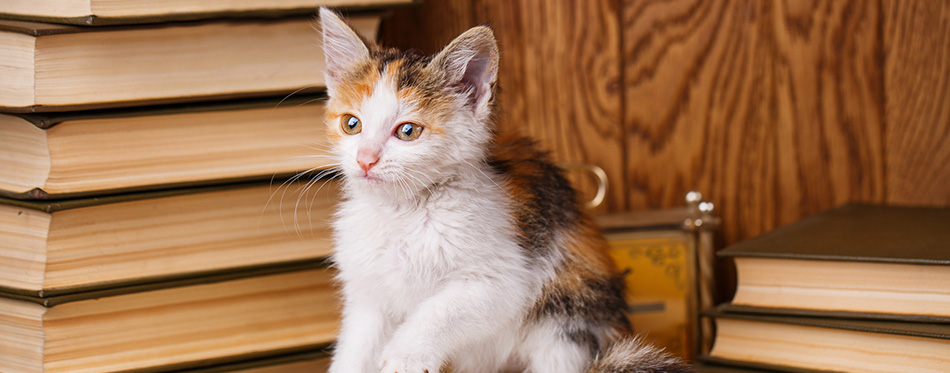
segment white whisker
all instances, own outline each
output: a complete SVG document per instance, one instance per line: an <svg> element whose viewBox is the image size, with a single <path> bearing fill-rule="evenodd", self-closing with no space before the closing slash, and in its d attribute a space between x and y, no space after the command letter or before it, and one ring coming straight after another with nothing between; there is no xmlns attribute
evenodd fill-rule
<svg viewBox="0 0 950 373"><path fill-rule="evenodd" d="M428 175L422 174L421 175L426 177L430 179L430 183L425 182L419 177L412 173L415 172L422 173L416 169L408 169L404 176L411 178L418 183L427 190L429 195L433 195L433 191L429 187L431 183L431 178L428 177Z"/></svg>
<svg viewBox="0 0 950 373"><path fill-rule="evenodd" d="M285 196L291 185L293 185L306 175L321 169L317 174L321 177L328 173L331 173L338 168L338 165L329 164L331 165L323 165L311 168L307 170L299 172L291 177L285 180L274 190L272 190L270 195L262 208L258 224L259 228L264 213L274 199L279 191L281 195L278 204L280 209L278 212L282 226L286 226L286 223L284 219L283 202ZM273 188L274 177L276 179L276 172L271 179L271 187Z"/></svg>
<svg viewBox="0 0 950 373"><path fill-rule="evenodd" d="M504 189L496 182L494 177L492 177L484 172L481 167L478 167L470 162L466 160L462 160L462 161L483 175L497 187L501 189Z"/></svg>
<svg viewBox="0 0 950 373"><path fill-rule="evenodd" d="M318 98L312 99L304 102L295 106L295 107L299 107L310 104L316 102L321 101L326 99L322 97L320 97Z"/></svg>
<svg viewBox="0 0 950 373"><path fill-rule="evenodd" d="M311 235L313 234L312 209L315 199L323 189L328 183L336 178L338 174L336 173L320 173L312 179L313 183L307 188L309 189L314 184L318 181L322 181L315 191L313 191L309 202L308 203L307 210L308 222L310 227ZM328 179L323 177L327 175L331 175Z"/></svg>
<svg viewBox="0 0 950 373"><path fill-rule="evenodd" d="M318 87L314 85L309 85L302 87L288 94L277 103L272 110L273 111L277 109L281 104L292 96L302 91L313 88L314 88Z"/></svg>

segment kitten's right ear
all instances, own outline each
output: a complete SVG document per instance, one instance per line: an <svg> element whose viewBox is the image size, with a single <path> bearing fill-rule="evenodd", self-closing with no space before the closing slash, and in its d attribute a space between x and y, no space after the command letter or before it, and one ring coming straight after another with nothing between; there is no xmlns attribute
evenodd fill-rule
<svg viewBox="0 0 950 373"><path fill-rule="evenodd" d="M326 68L325 73L326 83L331 95L347 70L360 62L369 58L369 48L366 43L353 28L348 25L339 15L325 7L321 7L319 11L320 23L322 27L323 45L326 61Z"/></svg>
<svg viewBox="0 0 950 373"><path fill-rule="evenodd" d="M458 36L433 58L430 64L445 72L448 85L458 87L470 93L467 104L473 108L478 115L490 115L490 104L493 98L493 90L497 77L499 55L497 43L493 32L488 26L479 26L472 28Z"/></svg>

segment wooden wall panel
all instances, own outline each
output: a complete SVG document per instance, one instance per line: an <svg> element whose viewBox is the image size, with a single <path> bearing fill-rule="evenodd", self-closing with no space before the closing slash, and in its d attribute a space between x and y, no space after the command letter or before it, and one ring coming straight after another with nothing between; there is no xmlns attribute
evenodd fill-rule
<svg viewBox="0 0 950 373"><path fill-rule="evenodd" d="M537 137L560 161L588 161L606 168L613 184L605 212L679 206L687 190L699 190L716 204L723 219L724 246L847 202L877 202L950 206L950 2L939 0L596 0L448 0L424 2L422 6L403 9L383 23L382 38L388 45L434 52L470 25L492 23L501 44L501 125Z"/></svg>
<svg viewBox="0 0 950 373"><path fill-rule="evenodd" d="M884 84L886 97L885 163L887 184L887 202L897 204L930 205L950 205L950 2L935 0L888 0L884 2L885 13L884 42L886 51Z"/></svg>
<svg viewBox="0 0 950 373"><path fill-rule="evenodd" d="M491 24L499 40L501 56L499 79L501 90L497 103L502 112L499 121L499 127L515 130L534 138L560 162L591 162L604 168L612 182L620 182L624 179L623 151L619 9L619 0L527 1L481 1L448 0L427 2L421 7L401 10L382 24L381 37L383 44L405 49L416 48L426 53L434 53L467 28L479 24ZM624 208L625 188L618 184L612 184L604 210L620 210ZM595 185L581 173L577 180L586 195L591 195Z"/></svg>
<svg viewBox="0 0 950 373"><path fill-rule="evenodd" d="M883 150L883 107L879 7L874 1L721 1L681 0L673 1L627 1L624 5L624 71L628 209L667 207L680 204L680 196L692 189L700 190L716 204L723 219L725 240L728 244L849 201L882 202L884 195Z"/></svg>

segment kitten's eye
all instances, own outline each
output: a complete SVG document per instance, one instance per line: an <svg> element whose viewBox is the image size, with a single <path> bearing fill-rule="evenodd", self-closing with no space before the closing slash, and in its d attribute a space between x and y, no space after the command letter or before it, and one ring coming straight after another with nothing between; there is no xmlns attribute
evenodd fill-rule
<svg viewBox="0 0 950 373"><path fill-rule="evenodd" d="M402 123L396 127L394 135L401 140L407 141L411 141L419 138L422 132L424 127L420 125L412 123Z"/></svg>
<svg viewBox="0 0 950 373"><path fill-rule="evenodd" d="M344 133L351 135L357 134L361 132L361 127L362 127L360 119L359 119L352 115L346 114L341 117L341 127Z"/></svg>

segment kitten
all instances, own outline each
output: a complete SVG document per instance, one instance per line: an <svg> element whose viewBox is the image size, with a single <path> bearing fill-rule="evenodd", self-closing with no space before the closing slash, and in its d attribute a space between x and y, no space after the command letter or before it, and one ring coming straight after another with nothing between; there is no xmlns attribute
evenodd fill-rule
<svg viewBox="0 0 950 373"><path fill-rule="evenodd" d="M323 29L328 95L326 121L336 160L344 177L343 198L334 222L336 245L333 257L344 296L342 325L330 372L436 373L450 366L453 372L494 372L514 370L542 373L597 371L601 372L687 371L676 359L630 338L614 344L631 333L623 311L622 283L605 251L606 243L577 205L573 191L554 165L528 139L497 135L492 110L499 55L492 30L486 27L471 28L433 57L380 48L363 40L333 12L323 8L319 10Z"/></svg>

